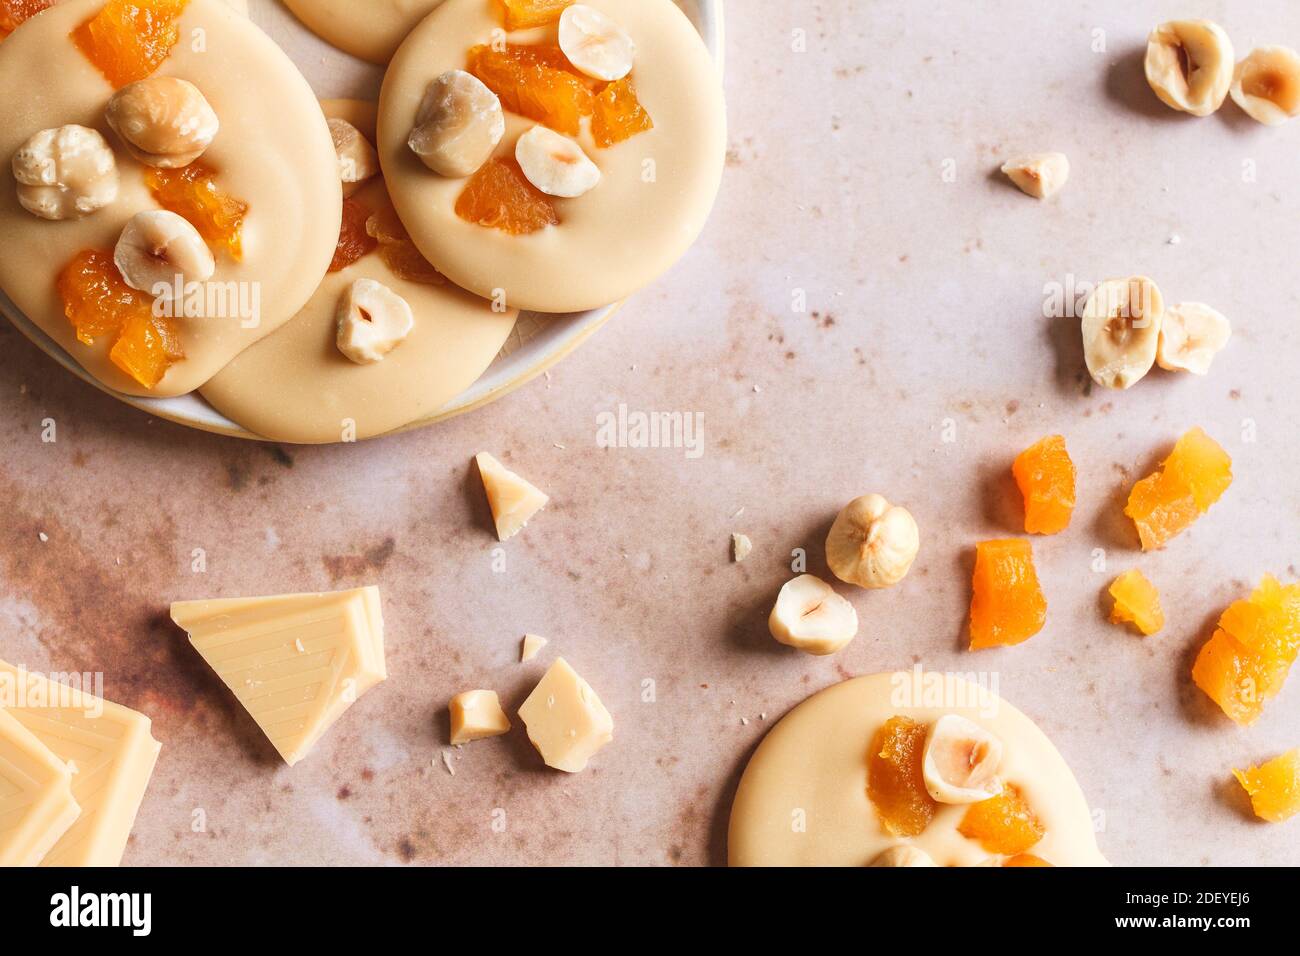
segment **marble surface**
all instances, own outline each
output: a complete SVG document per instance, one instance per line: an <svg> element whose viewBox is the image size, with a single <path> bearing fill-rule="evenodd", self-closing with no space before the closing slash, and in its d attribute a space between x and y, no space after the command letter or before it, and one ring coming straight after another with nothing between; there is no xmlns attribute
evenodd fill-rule
<svg viewBox="0 0 1300 956"><path fill-rule="evenodd" d="M303 449L226 440L152 420L68 376L9 327L0 329L0 499L0 656L39 669L104 671L106 695L150 714L163 751L125 859L128 864L703 864L724 862L726 815L741 768L769 725L808 694L848 676L914 665L986 675L1057 742L1096 811L1102 852L1120 864L1300 864L1295 826L1255 823L1229 770L1300 744L1300 677L1246 730L1231 725L1189 681L1190 662L1221 611L1268 572L1294 579L1300 523L1295 367L1300 348L1294 251L1300 246L1299 123L1268 131L1232 107L1200 121L1164 109L1141 80L1140 53L1149 26L1188 7L1146 0L1043 5L1038 2L733 0L728 6L729 167L713 219L692 254L552 373L485 409L427 430L358 445ZM169 600L371 584L383 588L390 679L360 700L302 763L290 771L165 616ZM1075 321L1043 318L1044 286L1139 272L1154 276L1170 300L1204 299L1233 318L1236 335L1206 380L1155 373L1126 394L1088 388ZM880 594L845 590L862 617L861 635L841 654L814 660L773 643L764 619L796 548L824 575L821 542L839 506L869 490L907 504L923 529L922 555L902 586ZM1008 468L1018 450L1051 432L1065 433L1079 468L1080 503L1069 532L1033 543L1051 612L1044 632L1015 649L967 653L964 630L974 541L1017 533L1020 507ZM593 685L616 717L615 740L577 777L546 770L518 727L509 735L446 753L446 701L468 687L496 688L512 712L554 655L563 654ZM1120 507L1128 489L1193 424L1203 425L1233 456L1237 478L1222 502L1164 552L1142 556ZM552 494L553 505L503 550L503 569L471 457L489 449ZM598 447L597 417L618 408L704 416L703 451ZM1201 3L1239 46L1300 42L1300 9L1285 0ZM1136 565L1162 588L1169 625L1147 640L1106 623L1105 585ZM1068 188L1049 204L1024 198L994 172L1011 152L1065 150L1075 167ZM551 638L538 661L516 663L524 630ZM729 562L730 532L749 533L756 548L744 565ZM194 548L206 552L206 573L191 572Z"/></svg>

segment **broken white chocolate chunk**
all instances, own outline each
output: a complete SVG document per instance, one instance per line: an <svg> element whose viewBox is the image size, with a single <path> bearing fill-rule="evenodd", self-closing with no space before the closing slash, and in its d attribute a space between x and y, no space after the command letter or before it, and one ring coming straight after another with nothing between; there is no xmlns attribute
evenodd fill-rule
<svg viewBox="0 0 1300 956"><path fill-rule="evenodd" d="M115 247L114 261L124 281L132 288L156 295L156 287L161 286L171 289L180 277L181 284L207 281L215 272L215 260L212 252L195 227L178 214L165 210L148 210L136 214L127 223Z"/></svg>
<svg viewBox="0 0 1300 956"><path fill-rule="evenodd" d="M936 867L937 865L929 854L920 848L909 845L901 844L887 849L873 859L869 866L874 867Z"/></svg>
<svg viewBox="0 0 1300 956"><path fill-rule="evenodd" d="M573 4L562 12L558 26L558 43L569 62L582 73L595 79L610 81L620 80L631 72L636 54L636 46L630 36L610 17L586 4Z"/></svg>
<svg viewBox="0 0 1300 956"><path fill-rule="evenodd" d="M1054 195L1066 184L1070 170L1068 158L1061 152L1043 152L1025 155L1002 165L1001 170L1021 191L1034 198L1045 199Z"/></svg>
<svg viewBox="0 0 1300 956"><path fill-rule="evenodd" d="M344 356L355 363L364 365L378 362L405 340L414 327L414 317L410 306L406 300L383 284L369 278L361 278L353 282L340 302L337 318L337 347Z"/></svg>
<svg viewBox="0 0 1300 956"><path fill-rule="evenodd" d="M378 587L368 587L331 593L309 593L256 598L184 601L171 604L171 619L189 633L190 642L252 716L290 767L303 758L339 717L369 689L386 678L382 617ZM307 653L295 650L300 641Z"/></svg>
<svg viewBox="0 0 1300 956"><path fill-rule="evenodd" d="M1003 747L1001 740L969 719L955 714L944 714L932 724L927 734L922 765L924 783L929 794L937 802L949 804L975 803L998 795L1003 788L996 774L1002 759Z"/></svg>
<svg viewBox="0 0 1300 956"><path fill-rule="evenodd" d="M509 731L511 725L500 705L497 692L482 689L463 692L455 696L449 706L451 723L450 744L457 745L503 734Z"/></svg>
<svg viewBox="0 0 1300 956"><path fill-rule="evenodd" d="M748 536L744 534L732 533L732 542L733 560L737 563L743 562L749 555L752 551L752 543Z"/></svg>
<svg viewBox="0 0 1300 956"><path fill-rule="evenodd" d="M178 168L188 165L201 156L215 139L220 127L218 117L198 87L186 80L168 76L152 76L124 86L111 97L106 108L105 120L122 140L131 155L144 164L160 168Z"/></svg>
<svg viewBox="0 0 1300 956"><path fill-rule="evenodd" d="M380 172L378 156L374 147L354 125L340 118L329 118L328 122L339 166L340 180L344 185L344 196L352 195L358 186Z"/></svg>
<svg viewBox="0 0 1300 956"><path fill-rule="evenodd" d="M499 540L504 541L518 533L536 513L546 506L549 501L548 496L519 475L507 469L491 454L485 452L477 455L475 460L477 464L494 521Z"/></svg>
<svg viewBox="0 0 1300 956"><path fill-rule="evenodd" d="M826 542L827 563L832 572L842 581L871 589L893 586L905 578L919 551L919 530L913 517L904 507L891 505L882 495L870 494L855 499L842 509L832 526Z"/></svg>
<svg viewBox="0 0 1300 956"><path fill-rule="evenodd" d="M1161 324L1157 355L1157 361L1161 368L1172 371L1187 371L1199 375L1207 374L1215 355L1225 347L1231 336L1231 327L1228 318L1204 303L1178 303L1166 308Z"/></svg>
<svg viewBox="0 0 1300 956"><path fill-rule="evenodd" d="M613 719L589 684L562 658L557 658L518 711L526 727L529 738L549 767L574 774L583 770L591 757L613 738Z"/></svg>
<svg viewBox="0 0 1300 956"><path fill-rule="evenodd" d="M601 172L576 142L542 125L537 125L520 137L516 145L516 159L526 178L538 189L548 195L564 198L574 198L584 195L600 183Z"/></svg>
<svg viewBox="0 0 1300 956"><path fill-rule="evenodd" d="M489 159L505 133L505 119L499 98L478 78L463 70L449 70L431 82L419 107L407 144L429 169L445 177L460 178L472 175Z"/></svg>
<svg viewBox="0 0 1300 956"><path fill-rule="evenodd" d="M13 174L18 183L17 197L23 208L34 215L47 220L81 219L112 203L118 195L119 176L113 151L98 131L78 125L67 125L43 130L30 137L14 154L11 165Z"/></svg>
<svg viewBox="0 0 1300 956"><path fill-rule="evenodd" d="M1094 381L1106 388L1127 389L1146 375L1155 363L1162 318L1165 310L1162 294L1153 281L1143 276L1108 280L1099 284L1085 303L1081 325L1086 365Z"/></svg>
<svg viewBox="0 0 1300 956"><path fill-rule="evenodd" d="M842 649L855 637L858 629L858 619L854 607L825 582L811 574L802 574L786 583L781 589L769 618L769 631L778 642L815 655L827 655Z"/></svg>
<svg viewBox="0 0 1300 956"><path fill-rule="evenodd" d="M520 662L527 662L535 658L542 649L548 642L547 639L539 635L531 634L525 634L521 642Z"/></svg>
<svg viewBox="0 0 1300 956"><path fill-rule="evenodd" d="M1268 46L1255 49L1235 67L1230 91L1234 102L1253 119L1265 125L1276 126L1300 114L1300 54L1286 46Z"/></svg>
<svg viewBox="0 0 1300 956"><path fill-rule="evenodd" d="M1148 38L1144 66L1146 80L1160 100L1171 108L1197 116L1206 116L1216 111L1227 96L1233 75L1234 53L1232 43L1224 30L1209 20L1184 20L1163 23L1154 28Z"/></svg>

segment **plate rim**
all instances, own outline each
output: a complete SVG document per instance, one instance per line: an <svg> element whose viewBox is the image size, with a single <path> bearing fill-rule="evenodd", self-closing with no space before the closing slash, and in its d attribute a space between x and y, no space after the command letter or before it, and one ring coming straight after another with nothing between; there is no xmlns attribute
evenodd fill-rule
<svg viewBox="0 0 1300 956"><path fill-rule="evenodd" d="M0 289L0 311L14 327L39 349L80 380L125 404L156 418L207 433L250 441L286 444L293 443L258 435L221 414L196 391L170 398L152 398L125 394L108 387L88 372L52 338L17 308L4 291ZM499 384L482 386L483 376L440 410L371 438L379 438L423 428L484 407L527 384L548 371L586 342L618 312L626 300L586 312L581 320L574 322L528 364ZM721 75L725 75L724 0L695 0L698 11L697 27Z"/></svg>

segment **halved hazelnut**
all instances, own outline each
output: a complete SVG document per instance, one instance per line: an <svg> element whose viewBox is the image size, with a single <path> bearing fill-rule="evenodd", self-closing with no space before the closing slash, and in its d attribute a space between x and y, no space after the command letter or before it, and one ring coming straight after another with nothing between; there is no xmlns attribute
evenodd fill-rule
<svg viewBox="0 0 1300 956"><path fill-rule="evenodd" d="M1276 126L1300 114L1300 54L1285 46L1269 46L1255 49L1237 66L1232 80L1231 93L1233 100L1251 117L1264 125Z"/></svg>
<svg viewBox="0 0 1300 956"><path fill-rule="evenodd" d="M1154 28L1149 37L1144 65L1147 81L1159 98L1169 107L1198 116L1206 116L1216 111L1222 104L1232 83L1234 54L1232 44L1225 31L1213 22L1206 20L1168 21Z"/></svg>
<svg viewBox="0 0 1300 956"><path fill-rule="evenodd" d="M478 78L463 70L448 70L431 82L417 112L414 126L408 140L409 147L430 170L447 177L460 178L472 175L489 159L505 132L504 114L499 98Z"/></svg>
<svg viewBox="0 0 1300 956"><path fill-rule="evenodd" d="M927 735L922 766L925 785L931 797L938 802L949 804L975 803L996 796L1003 788L996 775L1002 758L1003 748L1001 740L969 719L956 714L944 714L932 724Z"/></svg>

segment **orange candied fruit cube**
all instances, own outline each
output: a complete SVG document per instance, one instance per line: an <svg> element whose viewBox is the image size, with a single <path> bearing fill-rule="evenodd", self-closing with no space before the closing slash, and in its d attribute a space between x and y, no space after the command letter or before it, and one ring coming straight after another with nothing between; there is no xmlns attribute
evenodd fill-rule
<svg viewBox="0 0 1300 956"><path fill-rule="evenodd" d="M110 360L144 387L152 389L161 381L170 366L185 357L176 328L168 317L154 315L153 298L126 285L116 267L112 253L98 250L86 250L74 257L61 271L57 280L57 290L63 302L65 314L74 327L78 340L89 346L103 336L115 336L109 354Z"/></svg>
<svg viewBox="0 0 1300 956"><path fill-rule="evenodd" d="M1234 775L1250 797L1256 816L1268 822L1282 822L1300 812L1300 749L1294 749L1257 767L1252 767L1246 770L1233 770Z"/></svg>
<svg viewBox="0 0 1300 956"><path fill-rule="evenodd" d="M340 271L374 250L378 244L375 238L370 235L367 228L370 212L362 204L351 198L343 199L340 233L333 258L328 269L329 273Z"/></svg>
<svg viewBox="0 0 1300 956"><path fill-rule="evenodd" d="M496 11L506 29L510 31L544 26L558 21L564 9L572 4L575 0L494 0Z"/></svg>
<svg viewBox="0 0 1300 956"><path fill-rule="evenodd" d="M82 52L116 88L148 77L164 62L179 39L178 21L190 0L108 0L98 13L80 25L71 36Z"/></svg>
<svg viewBox="0 0 1300 956"><path fill-rule="evenodd" d="M1223 495L1232 482L1231 459L1219 444L1199 428L1193 428L1178 440L1170 456L1163 461L1159 471L1137 482L1130 495L1125 512L1135 523L1143 551L1161 548L1172 538L1187 528Z"/></svg>
<svg viewBox="0 0 1300 956"><path fill-rule="evenodd" d="M381 259L394 275L406 281L434 285L445 285L447 280L420 252L392 207L387 206L369 217L365 227L367 234L378 242Z"/></svg>
<svg viewBox="0 0 1300 956"><path fill-rule="evenodd" d="M1004 867L1053 867L1054 865L1038 856L1026 853L1021 853L1007 859L1002 865Z"/></svg>
<svg viewBox="0 0 1300 956"><path fill-rule="evenodd" d="M970 839L978 841L983 848L992 853L1014 856L1022 855L1042 839L1045 830L1018 787L1008 784L999 795L970 805L958 826L958 832Z"/></svg>
<svg viewBox="0 0 1300 956"><path fill-rule="evenodd" d="M929 795L924 782L922 764L928 727L906 716L895 716L888 719L878 730L872 739L868 761L867 793L880 818L883 828L892 835L902 837L916 836L924 831L936 812L937 804Z"/></svg>
<svg viewBox="0 0 1300 956"><path fill-rule="evenodd" d="M1054 534L1068 528L1075 503L1076 469L1067 451L1064 436L1052 435L1041 440L1022 452L1014 461L1012 471L1025 501L1025 529L1027 533Z"/></svg>
<svg viewBox="0 0 1300 956"><path fill-rule="evenodd" d="M1264 703L1279 693L1300 650L1300 584L1283 586L1273 577L1267 576L1249 598L1233 602L1220 618L1218 628L1199 652L1192 669L1193 682L1218 704L1229 718L1241 725L1253 724L1262 713Z"/></svg>
<svg viewBox="0 0 1300 956"><path fill-rule="evenodd" d="M1139 569L1132 569L1120 575L1109 587L1109 593L1115 599L1110 619L1114 623L1133 623L1144 636L1154 635L1163 628L1165 621L1157 589Z"/></svg>
<svg viewBox="0 0 1300 956"><path fill-rule="evenodd" d="M223 248L237 261L242 259L242 228L249 205L224 193L216 182L214 171L199 160L184 167L172 169L151 168L146 172L145 181L155 200L163 207L187 219L210 245Z"/></svg>
<svg viewBox="0 0 1300 956"><path fill-rule="evenodd" d="M502 50L495 50L489 45L474 46L468 53L468 70L499 96L503 109L539 122L559 132L574 136L579 134L582 117L592 114L593 104L592 91L585 79L572 72L561 50L555 45L528 46L509 44Z"/></svg>
<svg viewBox="0 0 1300 956"><path fill-rule="evenodd" d="M1034 567L1032 549L1030 543L1016 538L981 542L976 547L976 558L973 579L973 595L970 607L971 650L1018 644L1037 634L1045 626L1047 608Z"/></svg>
<svg viewBox="0 0 1300 956"><path fill-rule="evenodd" d="M54 0L0 0L0 40L6 37L27 20L53 5Z"/></svg>
<svg viewBox="0 0 1300 956"><path fill-rule="evenodd" d="M595 98L591 125L593 137L598 146L606 149L654 127L653 121L638 99L630 76L607 85Z"/></svg>
<svg viewBox="0 0 1300 956"><path fill-rule="evenodd" d="M457 199L455 210L459 217L469 222L517 235L532 233L559 222L557 213L549 198L529 183L514 159L493 158L475 173Z"/></svg>

